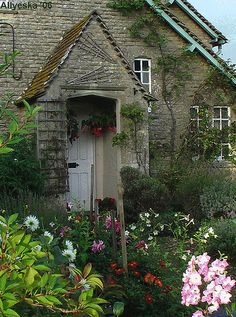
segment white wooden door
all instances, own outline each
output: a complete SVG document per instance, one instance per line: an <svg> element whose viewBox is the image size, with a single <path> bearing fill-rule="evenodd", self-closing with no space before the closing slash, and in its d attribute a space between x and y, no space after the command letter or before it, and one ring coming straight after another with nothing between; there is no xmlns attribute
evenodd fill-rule
<svg viewBox="0 0 236 317"><path fill-rule="evenodd" d="M79 138L74 141L69 142L68 164L69 178L69 194L68 200L73 203L78 200L80 204L86 210L90 210L91 192L91 165L94 164L94 136L88 131L84 132L80 132Z"/></svg>

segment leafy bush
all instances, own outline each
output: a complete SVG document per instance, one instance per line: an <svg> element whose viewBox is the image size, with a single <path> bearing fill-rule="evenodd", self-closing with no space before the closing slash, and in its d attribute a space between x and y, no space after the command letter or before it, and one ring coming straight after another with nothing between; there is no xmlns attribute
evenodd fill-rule
<svg viewBox="0 0 236 317"><path fill-rule="evenodd" d="M218 251L228 256L229 258L229 262L233 264L234 263L236 263L236 218L232 219L224 219L216 220L213 222L211 224L217 237L213 239L210 239L206 245L206 250L213 256L217 256L219 255Z"/></svg>
<svg viewBox="0 0 236 317"><path fill-rule="evenodd" d="M71 254L76 252L73 248L73 244L69 241L64 242L68 249L60 252L60 260L58 263L58 256L54 256L55 252L60 250L57 239L53 239L53 235L46 231L43 235L37 237L37 241L29 231L35 232L39 226L39 222L36 217L32 216L27 217L23 225L17 221L18 215L14 214L7 218L0 216L0 236L1 240L0 253L0 289L1 293L0 306L0 315L6 317L19 317L23 305L23 310L29 306L46 308L49 310L65 314L74 314L98 317L102 309L99 305L106 302L100 298L94 298L94 289L104 287L99 275L91 273L92 266L88 263L82 272L73 265L69 266L68 263L73 261Z"/></svg>
<svg viewBox="0 0 236 317"><path fill-rule="evenodd" d="M34 193L42 193L44 188L45 175L40 171L40 167L39 162L36 157L35 149L34 144L34 139L26 138L25 140L13 146L14 151L4 155L0 155L0 168L1 172L0 179L0 189L1 193L5 192L15 196L24 191L30 191Z"/></svg>
<svg viewBox="0 0 236 317"><path fill-rule="evenodd" d="M227 178L228 176L226 172L218 170L212 170L212 167L205 165L198 165L198 164L189 167L185 172L178 184L176 189L175 198L178 203L180 207L185 213L189 213L196 221L200 221L205 218L206 214L205 210L202 210L201 201L200 197L204 192L205 189L209 188L215 184Z"/></svg>
<svg viewBox="0 0 236 317"><path fill-rule="evenodd" d="M139 213L152 209L156 212L164 212L168 207L169 196L169 192L166 186L157 179L151 177L142 173L138 170L134 168L130 167L123 167L121 171L121 175L124 188L124 204L126 217L128 222L132 221L137 219Z"/></svg>
<svg viewBox="0 0 236 317"><path fill-rule="evenodd" d="M208 218L222 216L227 217L236 215L236 180L230 179L224 179L222 180L218 180L210 186L204 188L202 195L200 195L200 204L202 210Z"/></svg>

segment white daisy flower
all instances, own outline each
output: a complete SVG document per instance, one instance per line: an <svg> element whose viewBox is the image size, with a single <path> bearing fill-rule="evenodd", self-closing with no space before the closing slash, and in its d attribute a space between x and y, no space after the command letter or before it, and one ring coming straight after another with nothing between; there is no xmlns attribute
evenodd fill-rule
<svg viewBox="0 0 236 317"><path fill-rule="evenodd" d="M149 241L153 240L153 238L154 237L150 236L148 238Z"/></svg>
<svg viewBox="0 0 236 317"><path fill-rule="evenodd" d="M212 235L214 235L214 230L211 226L208 230L208 233Z"/></svg>
<svg viewBox="0 0 236 317"><path fill-rule="evenodd" d="M137 229L136 228L136 227L133 223L131 226L130 224L130 229L133 230Z"/></svg>
<svg viewBox="0 0 236 317"><path fill-rule="evenodd" d="M73 249L73 244L70 240L66 240L65 243L66 246L68 250L73 250L74 248Z"/></svg>
<svg viewBox="0 0 236 317"><path fill-rule="evenodd" d="M154 230L153 234L154 236L158 235L159 232L156 230Z"/></svg>
<svg viewBox="0 0 236 317"><path fill-rule="evenodd" d="M44 236L49 238L49 245L53 240L53 236L49 231L45 231L44 234Z"/></svg>
<svg viewBox="0 0 236 317"><path fill-rule="evenodd" d="M32 231L36 231L39 227L39 221L35 216L31 215L29 216L27 216L24 221L24 225L28 228L26 229L30 229Z"/></svg>
<svg viewBox="0 0 236 317"><path fill-rule="evenodd" d="M76 258L76 251L75 249L73 250L66 249L62 251L62 255L66 257L67 257L69 262L73 262Z"/></svg>
<svg viewBox="0 0 236 317"><path fill-rule="evenodd" d="M147 218L151 215L148 213L143 214L146 216L144 217L148 217Z"/></svg>

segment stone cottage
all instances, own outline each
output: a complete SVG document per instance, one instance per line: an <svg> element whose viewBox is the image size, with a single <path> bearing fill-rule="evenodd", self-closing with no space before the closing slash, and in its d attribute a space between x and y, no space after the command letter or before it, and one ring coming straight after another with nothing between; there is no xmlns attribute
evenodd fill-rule
<svg viewBox="0 0 236 317"><path fill-rule="evenodd" d="M210 67L214 66L222 74L231 81L233 90L236 81L230 69L216 54L228 40L186 0L167 0L159 4L152 0L139 1L144 7L130 15L123 14L120 10L110 6L111 0L73 0L27 1L20 0L8 1L0 1L0 14L1 52L11 52L18 49L21 53L13 66L14 78L1 79L0 93L13 90L19 102L24 98L32 104L42 105L42 110L37 119L37 145L38 157L49 177L48 192L59 195L67 195L68 199L79 199L88 210L96 198L116 197L118 176L121 165L137 166L132 148L121 149L112 145L113 131L122 132L123 120L120 114L121 105L138 104L144 109L146 117L152 115L151 127L144 124L141 132L143 141L142 154L146 158L145 165L149 166L149 140L157 140L161 145L170 143L170 136L173 131L173 117L174 119L175 139L172 150L178 147L181 136L190 122L198 124L198 107L194 105L194 94L204 82ZM189 64L191 77L184 85L184 89L174 108L168 109L168 104L163 101L161 76L156 65L160 53L154 45L146 45L141 36L137 38L130 35L130 29L144 9L161 21L159 32L167 38L167 48L169 53L179 50L194 52ZM224 100L219 104L211 94L211 102L213 117L213 124L220 129L234 120L227 93ZM105 119L106 131L93 122ZM113 1L113 3L122 3L122 1Z"/></svg>

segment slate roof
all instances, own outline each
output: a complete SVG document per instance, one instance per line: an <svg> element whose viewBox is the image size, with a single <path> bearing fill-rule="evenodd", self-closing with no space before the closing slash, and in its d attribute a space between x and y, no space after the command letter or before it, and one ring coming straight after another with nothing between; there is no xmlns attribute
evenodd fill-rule
<svg viewBox="0 0 236 317"><path fill-rule="evenodd" d="M182 0L183 3L200 18L203 22L213 30L221 39L225 40L226 43L228 39L210 22L190 3L186 0Z"/></svg>
<svg viewBox="0 0 236 317"><path fill-rule="evenodd" d="M58 73L59 69L66 59L84 31L92 19L96 19L99 23L105 33L107 38L110 42L114 48L117 54L120 58L127 72L131 77L134 82L138 87L138 90L142 92L147 99L156 100L144 87L130 66L124 55L116 43L115 39L113 38L105 24L97 12L93 11L91 14L75 25L69 30L64 34L57 46L49 57L44 65L37 74L36 74L28 88L26 89L17 101L18 105L23 99L30 100L39 97L45 93L46 89L51 81Z"/></svg>

